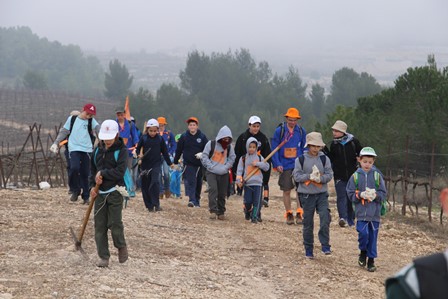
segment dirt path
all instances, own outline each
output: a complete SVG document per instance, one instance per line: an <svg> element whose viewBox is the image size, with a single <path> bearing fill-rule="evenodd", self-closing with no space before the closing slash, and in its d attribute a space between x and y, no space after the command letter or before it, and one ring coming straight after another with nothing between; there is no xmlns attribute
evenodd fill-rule
<svg viewBox="0 0 448 299"><path fill-rule="evenodd" d="M227 221L208 220L206 193L200 209L186 208L187 199L170 199L162 201L163 212L148 214L139 194L124 211L125 232L129 249L130 259L124 264L118 264L116 251L110 243L112 255L109 268L101 269L94 266L97 259L93 235L93 221L89 222L83 243L88 259L76 251L68 227L72 226L77 230L81 223L86 207L79 203L71 204L65 189L37 190L0 190L0 298L244 298L384 298L384 280L416 256L445 249L447 239L386 218L383 222L379 238L379 257L377 261L378 271L372 274L357 266L357 234L353 228L340 228L333 219L330 229L333 254L326 257L318 251L320 245L316 237L316 260L305 260L301 236L302 228L298 225L288 226L284 224L282 203L279 190L272 186L271 206L263 211L263 224L252 224L244 220L241 197L233 196L227 202ZM336 218L334 198L330 197L330 203L334 220Z"/></svg>

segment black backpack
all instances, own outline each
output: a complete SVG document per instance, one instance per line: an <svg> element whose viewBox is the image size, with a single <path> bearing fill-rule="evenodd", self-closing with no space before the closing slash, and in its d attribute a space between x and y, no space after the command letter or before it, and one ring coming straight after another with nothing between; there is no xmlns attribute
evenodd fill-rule
<svg viewBox="0 0 448 299"><path fill-rule="evenodd" d="M93 134L92 123L92 118L89 118L88 121L88 131L92 144L92 148L93 148L95 141L95 135ZM75 122L78 116L74 115L72 115L70 122L69 134L66 136L67 141L71 133ZM68 147L68 143L65 143L66 147Z"/></svg>

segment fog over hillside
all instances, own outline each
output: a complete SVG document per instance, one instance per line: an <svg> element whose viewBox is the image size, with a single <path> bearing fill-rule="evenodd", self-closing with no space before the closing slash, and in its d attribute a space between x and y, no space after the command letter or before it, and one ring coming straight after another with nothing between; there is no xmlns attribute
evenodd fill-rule
<svg viewBox="0 0 448 299"><path fill-rule="evenodd" d="M115 56L128 65L136 80L135 84L149 82L148 88L154 89L163 78L176 83L178 71L184 66L187 54L194 49L205 53L234 51L243 48L248 49L257 62L267 61L275 73L283 74L291 64L298 69L305 82L319 81L326 89L333 73L346 65L358 72L367 72L375 77L382 84L391 85L397 76L405 72L408 67L424 65L428 54L434 54L439 67L448 65L448 36L444 31L448 24L448 2L443 0L398 0L394 1L380 0L371 2L355 0L336 1L288 0L281 1L261 0L239 1L235 0L219 1L196 0L190 1L134 0L126 1L88 0L70 1L43 0L39 1L11 0L0 0L0 27L27 26L39 36L67 44L79 45L84 51L100 56L102 63L107 66L107 58ZM135 61L135 54L150 53L143 61ZM155 79L151 72L160 67L158 74Z"/></svg>

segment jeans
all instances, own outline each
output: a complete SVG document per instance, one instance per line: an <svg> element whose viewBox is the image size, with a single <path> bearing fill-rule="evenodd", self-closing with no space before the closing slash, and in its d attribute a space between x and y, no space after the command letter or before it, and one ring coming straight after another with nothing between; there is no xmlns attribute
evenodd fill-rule
<svg viewBox="0 0 448 299"><path fill-rule="evenodd" d="M69 153L70 157L69 187L71 191L75 194L80 194L82 189L81 197L85 200L89 199L89 187L88 180L90 172L90 154L85 152L77 151L73 151Z"/></svg>
<svg viewBox="0 0 448 299"><path fill-rule="evenodd" d="M320 222L320 226L318 236L321 245L330 248L330 243L329 245L330 238L329 231L330 217L328 199L328 192L322 192L324 193L312 194L298 193L301 200L304 212L303 219L303 243L306 250L313 250L314 238L313 234L314 226L314 212L316 211L319 216Z"/></svg>
<svg viewBox="0 0 448 299"><path fill-rule="evenodd" d="M244 186L244 196L243 201L245 208L249 211L252 209L251 215L251 219L257 219L261 218L261 210L262 206L261 202L262 198L262 186Z"/></svg>
<svg viewBox="0 0 448 299"><path fill-rule="evenodd" d="M379 228L379 222L375 221L360 221L358 220L356 224L356 229L358 232L358 238L359 250L367 250L367 257L372 258L377 258L377 243Z"/></svg>
<svg viewBox="0 0 448 299"><path fill-rule="evenodd" d="M108 229L110 229L114 245L117 248L121 248L126 246L124 234L124 226L122 220L123 198L121 194L117 191L106 194L99 194L94 204L94 213L95 241L96 243L98 256L103 259L110 259L110 254L108 246Z"/></svg>
<svg viewBox="0 0 448 299"><path fill-rule="evenodd" d="M349 199L347 195L346 189L347 183L346 181L338 180L335 181L335 186L337 198L337 206L339 217L340 218L342 218L347 221L347 222L349 226L353 226L354 224L354 212L352 203Z"/></svg>
<svg viewBox="0 0 448 299"><path fill-rule="evenodd" d="M195 207L196 206L200 206L200 193L201 195L203 177L202 172L202 168L203 167L199 166L185 165L184 176L185 193L189 198L189 202L193 203Z"/></svg>
<svg viewBox="0 0 448 299"><path fill-rule="evenodd" d="M170 189L170 180L169 167L165 160L163 159L162 158L161 165L161 170L159 178L160 192L160 194L163 194L165 191L169 191Z"/></svg>

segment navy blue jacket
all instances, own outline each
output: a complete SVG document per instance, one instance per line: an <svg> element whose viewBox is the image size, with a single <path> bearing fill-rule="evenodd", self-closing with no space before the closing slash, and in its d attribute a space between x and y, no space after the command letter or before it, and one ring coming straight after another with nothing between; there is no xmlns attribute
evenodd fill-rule
<svg viewBox="0 0 448 299"><path fill-rule="evenodd" d="M168 165L172 165L170 159L166 145L162 137L158 134L151 138L148 134L143 135L138 144L136 150L139 155L142 147L143 149L143 155L145 155L140 166L142 170L148 170L156 166L160 166L160 155L161 153Z"/></svg>
<svg viewBox="0 0 448 299"><path fill-rule="evenodd" d="M181 155L183 154L183 160L184 165L198 166L202 165L200 160L195 157L195 154L202 152L205 146L208 141L207 137L199 129L195 135L192 135L188 130L182 134L178 141L175 158L174 159L174 164L178 164Z"/></svg>

